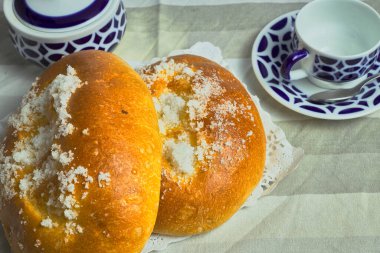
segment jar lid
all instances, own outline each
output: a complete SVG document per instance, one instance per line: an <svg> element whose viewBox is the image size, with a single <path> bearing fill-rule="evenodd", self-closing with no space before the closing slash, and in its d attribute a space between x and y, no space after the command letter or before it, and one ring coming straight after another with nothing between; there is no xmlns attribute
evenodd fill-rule
<svg viewBox="0 0 380 253"><path fill-rule="evenodd" d="M51 0L48 1L44 0L15 0L13 5L14 11L19 20L25 24L37 30L42 29L67 29L71 27L77 27L82 24L87 24L91 22L100 14L104 11L109 4L110 0Z"/></svg>
<svg viewBox="0 0 380 253"><path fill-rule="evenodd" d="M29 0L3 0L3 8L6 19L11 28L24 37L37 41L43 41L47 43L53 43L74 40L86 36L99 30L112 20L120 8L121 0ZM96 5L100 8L91 8ZM62 21L58 24L56 20ZM18 11L16 8L20 8Z"/></svg>

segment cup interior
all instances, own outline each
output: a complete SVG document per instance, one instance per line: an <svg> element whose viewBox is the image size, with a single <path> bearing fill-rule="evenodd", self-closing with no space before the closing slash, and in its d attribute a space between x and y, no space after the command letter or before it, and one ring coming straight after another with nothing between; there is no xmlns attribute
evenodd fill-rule
<svg viewBox="0 0 380 253"><path fill-rule="evenodd" d="M374 51L380 44L380 15L372 8L366 4L358 0L315 0L304 7L297 16L296 23L296 27L297 35L307 44L312 48L328 55L342 57L356 56Z"/></svg>

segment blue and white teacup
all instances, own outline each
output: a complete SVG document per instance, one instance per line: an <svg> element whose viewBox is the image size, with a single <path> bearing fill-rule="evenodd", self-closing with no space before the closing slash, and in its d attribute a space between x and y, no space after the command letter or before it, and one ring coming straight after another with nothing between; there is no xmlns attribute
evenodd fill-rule
<svg viewBox="0 0 380 253"><path fill-rule="evenodd" d="M287 57L282 66L282 76L288 80L296 80L306 78L319 87L330 89L350 88L367 78L367 74L380 56L380 15L372 8L366 4L358 0L315 0L300 10L296 19L293 37L293 53Z"/></svg>

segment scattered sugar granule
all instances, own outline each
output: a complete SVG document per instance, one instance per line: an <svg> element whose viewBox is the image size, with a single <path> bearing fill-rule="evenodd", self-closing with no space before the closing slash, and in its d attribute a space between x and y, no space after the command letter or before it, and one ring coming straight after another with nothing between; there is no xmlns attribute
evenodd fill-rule
<svg viewBox="0 0 380 253"><path fill-rule="evenodd" d="M42 220L40 224L41 224L41 226L48 228L53 228L53 222L49 217L49 215L46 219Z"/></svg>
<svg viewBox="0 0 380 253"><path fill-rule="evenodd" d="M209 148L209 146L206 141L205 139L201 139L199 144L197 146L195 152L196 158L197 156L198 161L204 161L205 157L205 155L207 152Z"/></svg>
<svg viewBox="0 0 380 253"><path fill-rule="evenodd" d="M73 161L74 157L74 153L70 150L67 152L63 152L60 145L53 143L51 149L51 154L53 158L54 159L60 162L64 166L69 164Z"/></svg>
<svg viewBox="0 0 380 253"><path fill-rule="evenodd" d="M185 103L184 99L177 95L173 93L165 93L160 96L158 100L160 105L159 110L157 112L161 114L161 119L166 126L174 126L179 124L180 122L180 112L184 109L185 105Z"/></svg>
<svg viewBox="0 0 380 253"><path fill-rule="evenodd" d="M45 176L42 170L40 169L36 169L34 170L33 171L33 179L32 177L33 181L35 181L37 184L38 186L44 178Z"/></svg>
<svg viewBox="0 0 380 253"><path fill-rule="evenodd" d="M83 129L82 132L83 135L89 136L89 129L87 128L85 129Z"/></svg>
<svg viewBox="0 0 380 253"><path fill-rule="evenodd" d="M253 135L253 133L254 132L250 131L247 133L247 137L249 137Z"/></svg>
<svg viewBox="0 0 380 253"><path fill-rule="evenodd" d="M88 175L88 170L82 166L79 166L75 168L74 167L69 170L65 172L61 171L57 173L58 180L60 183L59 187L60 193L58 200L61 204L64 209L64 215L66 219L71 220L75 219L78 215L77 211L72 209L79 207L78 203L73 194L75 190L75 184L78 183L78 176L82 176L86 184L93 181L92 177Z"/></svg>
<svg viewBox="0 0 380 253"><path fill-rule="evenodd" d="M156 112L161 112L162 109L161 104L157 97L153 97L152 99L155 107Z"/></svg>
<svg viewBox="0 0 380 253"><path fill-rule="evenodd" d="M83 200L84 199L88 196L88 192L84 192L82 195L81 199Z"/></svg>
<svg viewBox="0 0 380 253"><path fill-rule="evenodd" d="M84 229L79 225L78 226L77 224L76 229L78 233L83 233Z"/></svg>
<svg viewBox="0 0 380 253"><path fill-rule="evenodd" d="M78 224L72 221L70 221L65 224L65 233L68 235L73 235L78 233L82 233L84 232L84 228Z"/></svg>
<svg viewBox="0 0 380 253"><path fill-rule="evenodd" d="M70 222L66 222L65 227L65 233L69 235L74 235L76 232L76 223L71 221Z"/></svg>
<svg viewBox="0 0 380 253"><path fill-rule="evenodd" d="M187 103L187 111L189 115L189 119L192 121L195 120L199 120L204 118L208 116L207 108L209 100L214 96L215 97L222 95L225 91L220 85L220 80L216 76L212 77L206 77L202 76L202 72L197 72L194 78L193 83L192 89L194 93L191 98Z"/></svg>
<svg viewBox="0 0 380 253"><path fill-rule="evenodd" d="M166 134L166 129L165 124L163 120L159 119L158 122L159 130L161 134Z"/></svg>
<svg viewBox="0 0 380 253"><path fill-rule="evenodd" d="M174 139L170 139L165 142L164 147L165 157L170 161L173 166L181 172L188 174L193 174L194 172L193 162L194 158L194 149L190 144L190 143L185 142L181 142L175 143Z"/></svg>
<svg viewBox="0 0 380 253"><path fill-rule="evenodd" d="M191 77L192 77L196 74L195 73L190 67L184 67L182 71L182 73Z"/></svg>
<svg viewBox="0 0 380 253"><path fill-rule="evenodd" d="M73 220L77 218L78 215L77 212L74 211L70 209L66 209L64 212L64 216L69 220Z"/></svg>
<svg viewBox="0 0 380 253"><path fill-rule="evenodd" d="M12 152L12 157L15 162L20 164L23 165L30 165L34 163L35 161L35 156L33 147L31 147L30 143L25 143L24 141L20 141L15 143L15 147Z"/></svg>
<svg viewBox="0 0 380 253"><path fill-rule="evenodd" d="M103 188L106 184L107 187L109 185L111 181L110 174L109 172L103 173L104 172L99 172L98 179L98 181L99 187ZM103 183L102 181L104 181L104 185Z"/></svg>
<svg viewBox="0 0 380 253"><path fill-rule="evenodd" d="M32 178L31 174L26 174L23 179L21 179L19 183L19 187L20 191L19 196L21 198L25 197L27 193L33 186Z"/></svg>
<svg viewBox="0 0 380 253"><path fill-rule="evenodd" d="M73 184L69 184L67 187L67 191L71 193L73 193L75 190L75 185Z"/></svg>
<svg viewBox="0 0 380 253"><path fill-rule="evenodd" d="M58 75L53 81L50 85L49 89L49 93L51 97L53 97L54 102L53 105L55 110L58 115L57 126L58 124L58 132L55 138L59 138L61 136L66 136L72 133L75 127L70 123L68 121L71 117L67 110L68 104L72 94L79 88L83 86L83 84L80 79L76 75L76 71L71 66L67 66L67 75Z"/></svg>
<svg viewBox="0 0 380 253"><path fill-rule="evenodd" d="M35 242L34 246L37 248L39 248L41 246L41 242L38 238Z"/></svg>
<svg viewBox="0 0 380 253"><path fill-rule="evenodd" d="M153 97L153 100L157 114L160 116L158 122L160 133L165 134L168 128L172 128L180 124L180 112L185 108L185 103L184 99L177 95L173 93L168 92L163 94L158 98Z"/></svg>
<svg viewBox="0 0 380 253"><path fill-rule="evenodd" d="M166 82L167 82L176 74L178 74L182 72L186 66L186 64L180 63L175 63L173 59L170 59L168 62L167 59L163 59L160 63L154 66L153 69L149 68L147 69L143 67L143 68L138 69L139 74L147 85L148 88L151 89L154 82L158 80L162 80ZM148 71L153 70L151 74L146 74L147 70ZM185 71L189 72L191 71L187 70Z"/></svg>

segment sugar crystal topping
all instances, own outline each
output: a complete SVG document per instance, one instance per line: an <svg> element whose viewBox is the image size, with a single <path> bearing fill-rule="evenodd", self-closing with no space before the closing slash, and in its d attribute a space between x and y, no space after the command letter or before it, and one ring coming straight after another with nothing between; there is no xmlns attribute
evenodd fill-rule
<svg viewBox="0 0 380 253"><path fill-rule="evenodd" d="M164 144L165 155L174 167L178 169L187 174L193 174L194 172L194 166L193 168L194 160L194 149L190 144L190 143L182 141L177 142L173 139L168 139Z"/></svg>
<svg viewBox="0 0 380 253"><path fill-rule="evenodd" d="M82 233L84 229L74 222L79 214L80 200L86 198L90 185L94 180L89 174L87 168L75 164L75 154L73 150L64 150L59 143L61 138L71 134L77 129L70 121L71 117L68 108L71 96L85 84L81 81L72 67L68 66L65 74L59 74L43 91L38 87L37 82L33 83L30 92L24 96L19 112L9 117L9 125L14 128L13 134L17 140L11 150L6 150L4 143L0 150L0 208L5 202L15 197L24 198L41 198L46 201L46 211L51 215L41 220L41 227L52 228L58 226L51 217L61 214L67 221L65 230L67 234ZM37 240L34 246L39 247L42 241ZM77 198L76 191L81 191L82 195ZM82 134L88 135L86 128ZM52 207L56 210L51 213ZM43 189L38 188L43 184Z"/></svg>
<svg viewBox="0 0 380 253"><path fill-rule="evenodd" d="M109 185L111 181L110 174L109 172L103 173L105 172L100 172L98 176L98 181L99 187L103 188L104 187Z"/></svg>
<svg viewBox="0 0 380 253"><path fill-rule="evenodd" d="M88 137L89 133L89 129L87 128L85 129L83 129L82 132L83 135L87 135Z"/></svg>
<svg viewBox="0 0 380 253"><path fill-rule="evenodd" d="M42 227L51 228L55 227L56 226L58 225L52 221L49 216L46 219L42 220L40 224L41 224Z"/></svg>
<svg viewBox="0 0 380 253"><path fill-rule="evenodd" d="M196 168L206 170L210 161L217 155L221 157L224 149L244 149L249 136L243 139L235 140L229 135L228 130L235 126L236 121L243 120L251 121L253 126L254 119L251 112L252 107L225 95L226 91L216 71L211 74L204 75L203 71L185 63L177 63L172 59L163 59L160 63L142 68L137 70L153 94L153 100L159 119L159 129L164 138L163 155L174 170L163 170L165 176L179 176L186 179L196 172ZM182 85L185 81L190 87L190 92L182 91L174 93L170 86L174 87ZM233 158L227 157L220 162L227 164ZM217 138L209 138L212 133L216 133ZM166 87L162 88L162 83L166 83Z"/></svg>

